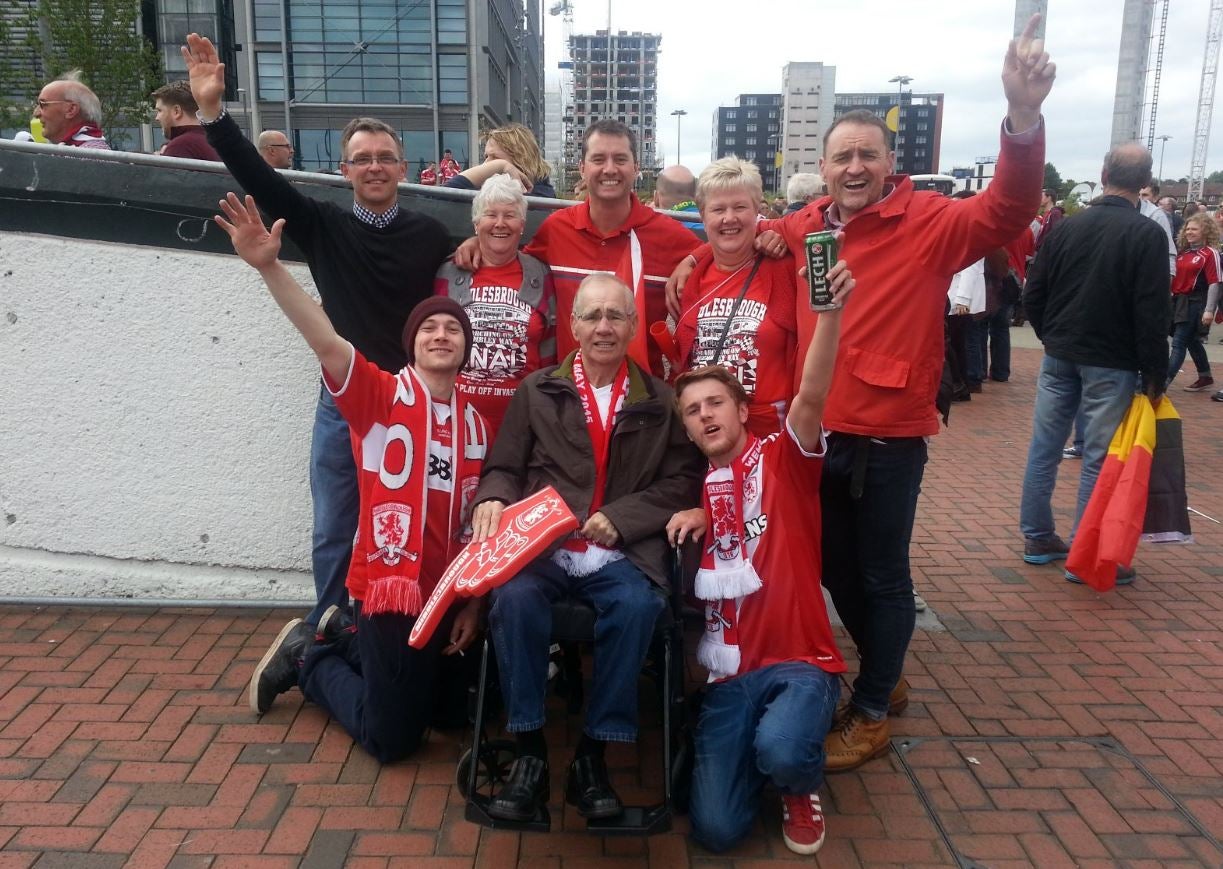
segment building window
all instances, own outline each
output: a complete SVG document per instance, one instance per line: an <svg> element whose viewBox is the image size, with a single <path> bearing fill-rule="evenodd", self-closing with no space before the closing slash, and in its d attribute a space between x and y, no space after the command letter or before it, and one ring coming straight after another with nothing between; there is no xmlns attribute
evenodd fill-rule
<svg viewBox="0 0 1223 869"><path fill-rule="evenodd" d="M736 111L732 109L726 110L725 119L732 120L736 119Z"/></svg>
<svg viewBox="0 0 1223 869"><path fill-rule="evenodd" d="M755 118L759 115L756 110L750 110L746 113L748 118Z"/></svg>
<svg viewBox="0 0 1223 869"><path fill-rule="evenodd" d="M725 133L735 133L737 130L737 124L727 124L725 127Z"/></svg>
<svg viewBox="0 0 1223 869"><path fill-rule="evenodd" d="M745 155L745 159L749 161L755 162L757 155L755 150L748 150Z"/></svg>
<svg viewBox="0 0 1223 869"><path fill-rule="evenodd" d="M919 131L924 131L928 129L928 124L924 123L918 123L915 128Z"/></svg>
<svg viewBox="0 0 1223 869"><path fill-rule="evenodd" d="M926 144L927 140L927 136L919 136L921 135L915 137L915 144Z"/></svg>
<svg viewBox="0 0 1223 869"><path fill-rule="evenodd" d="M296 161L304 171L317 171L321 169L332 169L337 166L340 158L340 149L339 144L341 131L330 129L299 129L294 132Z"/></svg>
<svg viewBox="0 0 1223 869"><path fill-rule="evenodd" d="M756 137L748 137L745 141L745 145L753 146L757 144L757 140Z"/></svg>
<svg viewBox="0 0 1223 869"><path fill-rule="evenodd" d="M746 132L752 133L757 131L757 125L754 123L750 123L745 126Z"/></svg>
<svg viewBox="0 0 1223 869"><path fill-rule="evenodd" d="M757 98L754 96L747 96L745 99L745 105L753 106L757 104Z"/></svg>
<svg viewBox="0 0 1223 869"><path fill-rule="evenodd" d="M769 111L768 116L768 118L772 119L776 119L778 115L776 111Z"/></svg>
<svg viewBox="0 0 1223 869"><path fill-rule="evenodd" d="M283 55L279 52L257 52L256 58L258 81L258 98L265 100L283 100L285 96L284 89L283 66Z"/></svg>

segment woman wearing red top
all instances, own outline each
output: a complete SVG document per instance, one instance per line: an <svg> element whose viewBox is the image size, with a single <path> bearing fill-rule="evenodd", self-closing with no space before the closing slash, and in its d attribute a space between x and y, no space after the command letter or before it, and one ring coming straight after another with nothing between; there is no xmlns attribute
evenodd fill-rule
<svg viewBox="0 0 1223 869"><path fill-rule="evenodd" d="M775 259L759 256L754 248L756 218L763 199L761 176L754 164L730 156L710 164L697 179L696 199L713 255L697 266L683 290L680 319L675 333L680 372L711 364L720 364L736 375L750 397L748 426L753 434L763 437L779 431L792 396L796 346L796 268L792 256Z"/></svg>
<svg viewBox="0 0 1223 869"><path fill-rule="evenodd" d="M495 436L510 400L520 383L531 371L556 362L555 336L556 298L549 270L541 261L517 251L525 226L527 208L521 185L506 173L489 177L473 200L472 218L480 255L480 267L474 272L463 271L448 260L438 271L435 293L449 296L462 306L472 324L474 338L470 363L459 375L458 386L481 414Z"/></svg>

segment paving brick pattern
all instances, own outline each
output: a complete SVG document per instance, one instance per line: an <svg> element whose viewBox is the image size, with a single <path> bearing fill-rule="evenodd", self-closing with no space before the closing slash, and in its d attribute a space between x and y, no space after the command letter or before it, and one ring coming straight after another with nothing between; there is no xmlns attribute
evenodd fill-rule
<svg viewBox="0 0 1223 869"><path fill-rule="evenodd" d="M830 779L824 791L830 837L815 863L828 867L956 865L922 799L924 793L959 854L983 866L1221 866L1223 857L1123 755L1081 741L1108 736L1149 771L1208 831L1223 832L1223 527L1195 517L1196 546L1141 548L1138 584L1104 596L1064 582L1059 569L1022 564L1016 517L1039 352L1016 349L1014 377L955 407L950 428L933 441L913 544L914 578L946 629L915 635L907 669L913 702L892 733L914 742L905 755L913 780L894 754ZM0 607L0 869L11 867L451 867L761 867L795 861L779 840L779 800L766 793L757 832L731 854L715 856L687 842L683 817L673 832L648 839L592 838L572 812L553 801L555 833L539 836L481 830L465 822L453 774L463 737L436 732L412 761L381 768L295 691L257 721L244 706L248 673L287 616L283 611L29 607ZM1185 418L1191 504L1222 519L1223 405L1177 391L1172 395ZM648 800L659 789L658 734L651 711L642 746L610 751L609 762L627 800ZM553 794L560 794L566 751L578 728L556 703L548 730L554 750ZM1062 532L1068 531L1077 467L1067 462L1055 504Z"/></svg>

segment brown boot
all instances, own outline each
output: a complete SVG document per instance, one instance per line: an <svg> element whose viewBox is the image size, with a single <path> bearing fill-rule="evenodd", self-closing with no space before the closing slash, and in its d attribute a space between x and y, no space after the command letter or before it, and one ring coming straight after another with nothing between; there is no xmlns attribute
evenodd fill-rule
<svg viewBox="0 0 1223 869"><path fill-rule="evenodd" d="M889 696L888 717L903 715L909 704L909 698L908 694L909 684L903 675ZM850 703L848 698L839 703L834 713L832 724L832 728L836 727L838 723L849 709Z"/></svg>
<svg viewBox="0 0 1223 869"><path fill-rule="evenodd" d="M825 746L826 757L825 773L833 773L853 770L870 760L887 752L890 748L888 719L874 721L857 708L851 707L827 736Z"/></svg>

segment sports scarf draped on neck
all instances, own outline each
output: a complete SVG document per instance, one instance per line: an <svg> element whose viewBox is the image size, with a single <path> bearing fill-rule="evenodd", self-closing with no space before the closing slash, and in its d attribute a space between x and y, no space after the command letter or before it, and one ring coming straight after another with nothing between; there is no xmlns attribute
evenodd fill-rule
<svg viewBox="0 0 1223 869"><path fill-rule="evenodd" d="M716 676L721 677L737 673L741 659L737 633L737 600L759 590L763 584L749 557L744 518L745 488L762 458L762 441L751 435L744 449L727 467L711 468L705 479L703 500L708 526L708 544L704 549L695 581L695 595L707 603L706 612L707 629L717 619L722 629L705 631L698 647L697 659Z"/></svg>
<svg viewBox="0 0 1223 869"><path fill-rule="evenodd" d="M373 510L375 548L367 555L369 580L362 606L362 614L396 613L413 616L420 614L425 598L420 583L425 521L440 521L442 517L427 517L429 449L433 436L434 415L431 396L426 385L408 365L397 374L396 392L388 432L402 425L410 436L408 442L416 445L403 472L409 477L395 497L417 498L413 504L382 501L378 496L369 508ZM465 542L457 539L466 522L469 503L475 492L489 438L483 421L459 390L455 389L450 400L450 419L456 474L453 479L448 514L450 549L447 559ZM405 520L408 526L405 533L400 526Z"/></svg>
<svg viewBox="0 0 1223 869"><path fill-rule="evenodd" d="M102 129L98 126L85 121L68 131L63 140L66 143L71 144L75 139L79 135L92 139L104 139L104 135Z"/></svg>
<svg viewBox="0 0 1223 869"><path fill-rule="evenodd" d="M628 375L627 360L622 361L614 379L606 425L601 418L594 388L589 382L582 363L582 355L580 350L575 353L572 366L574 382L582 407L585 421L594 454L596 473L593 495L587 516L593 516L604 504L611 439L616 417L622 405L628 389ZM563 565L570 574L578 576L589 575L607 563L610 550L584 538L576 536L576 532L563 545Z"/></svg>

